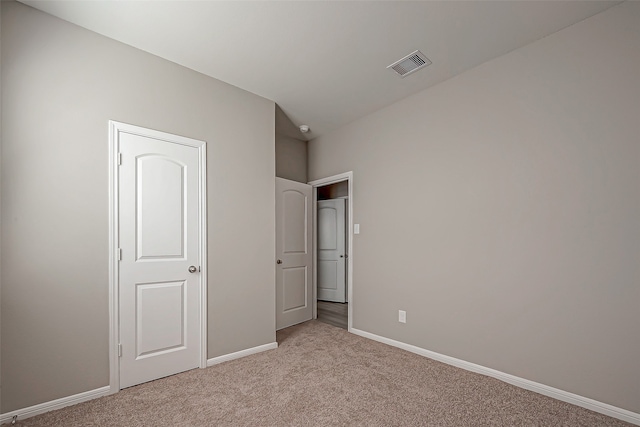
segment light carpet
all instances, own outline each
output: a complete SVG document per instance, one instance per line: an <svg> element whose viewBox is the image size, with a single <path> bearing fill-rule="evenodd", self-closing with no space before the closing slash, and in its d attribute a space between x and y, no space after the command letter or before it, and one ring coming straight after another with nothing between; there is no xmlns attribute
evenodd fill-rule
<svg viewBox="0 0 640 427"><path fill-rule="evenodd" d="M119 393L19 421L17 425L22 427L33 426L233 426L632 426L625 422L516 387L492 378L460 369L399 349L351 334L344 330L316 321L312 321L277 332L279 348L217 365L206 369L197 369L123 390Z"/></svg>

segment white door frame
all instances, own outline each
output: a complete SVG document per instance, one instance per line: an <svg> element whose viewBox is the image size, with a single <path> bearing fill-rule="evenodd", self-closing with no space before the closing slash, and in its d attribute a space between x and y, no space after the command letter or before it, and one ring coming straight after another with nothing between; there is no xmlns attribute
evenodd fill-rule
<svg viewBox="0 0 640 427"><path fill-rule="evenodd" d="M344 181L348 182L348 200L347 207L348 215L347 252L348 256L347 261L347 284L348 306L348 331L351 332L353 325L353 225L353 171L343 173L309 182L307 183L313 187L313 200L313 272L312 276L313 280L313 318L317 319L317 200L318 187L324 186Z"/></svg>
<svg viewBox="0 0 640 427"><path fill-rule="evenodd" d="M120 388L120 377L119 373L120 361L118 348L120 340L119 333L119 239L118 235L119 189L119 174L118 167L121 161L119 153L119 133L126 133L149 137L169 142L199 148L199 200L200 234L199 238L200 260L199 264L201 269L199 285L200 303L200 368L207 368L207 237L206 142L158 131L109 120L109 272L109 342L110 394L118 392Z"/></svg>

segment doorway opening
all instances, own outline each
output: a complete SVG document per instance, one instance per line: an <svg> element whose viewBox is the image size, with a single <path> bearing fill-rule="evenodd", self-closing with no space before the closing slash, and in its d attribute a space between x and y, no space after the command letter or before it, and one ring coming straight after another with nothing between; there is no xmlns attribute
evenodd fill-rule
<svg viewBox="0 0 640 427"><path fill-rule="evenodd" d="M352 284L352 253L353 217L352 171L342 174L310 182L313 188L314 240L313 260L314 266L313 288L314 296L314 318L324 322L350 331L352 327L353 297Z"/></svg>

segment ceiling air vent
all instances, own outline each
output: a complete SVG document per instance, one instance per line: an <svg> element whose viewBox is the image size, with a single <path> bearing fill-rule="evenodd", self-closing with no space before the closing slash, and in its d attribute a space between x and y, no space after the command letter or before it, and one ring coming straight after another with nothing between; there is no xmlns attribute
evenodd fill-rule
<svg viewBox="0 0 640 427"><path fill-rule="evenodd" d="M432 63L423 53L418 50L403 58L387 67L393 70L397 73L402 77L404 77L414 72L431 64Z"/></svg>

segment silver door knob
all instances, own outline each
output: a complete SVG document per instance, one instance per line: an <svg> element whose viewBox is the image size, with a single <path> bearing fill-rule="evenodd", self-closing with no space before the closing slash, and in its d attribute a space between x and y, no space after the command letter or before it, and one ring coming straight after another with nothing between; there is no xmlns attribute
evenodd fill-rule
<svg viewBox="0 0 640 427"><path fill-rule="evenodd" d="M275 262L278 264L282 264L282 260L279 259Z"/></svg>
<svg viewBox="0 0 640 427"><path fill-rule="evenodd" d="M191 273L195 273L197 271L197 267L194 266L190 266L188 269L189 272Z"/></svg>

